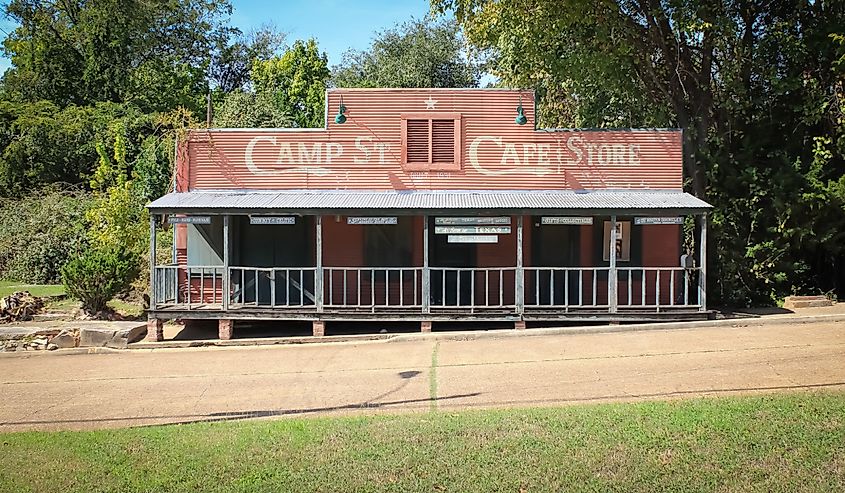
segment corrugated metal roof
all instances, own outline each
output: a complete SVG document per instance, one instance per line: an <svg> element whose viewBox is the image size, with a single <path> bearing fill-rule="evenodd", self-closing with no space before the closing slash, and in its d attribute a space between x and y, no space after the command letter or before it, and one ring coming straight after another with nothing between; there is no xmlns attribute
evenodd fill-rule
<svg viewBox="0 0 845 493"><path fill-rule="evenodd" d="M430 211L460 211L474 213L489 211L523 213L537 212L578 213L598 213L615 211L633 213L653 211L685 213L704 212L711 208L709 204L689 194L679 191L649 190L553 191L509 191L495 190L473 191L409 191L405 192L330 191L303 190L299 191L240 191L199 191L171 193L154 201L147 206L151 212L162 213L290 212L295 213L328 212L334 213L349 212L360 214L371 210L380 213L387 211L406 214Z"/></svg>

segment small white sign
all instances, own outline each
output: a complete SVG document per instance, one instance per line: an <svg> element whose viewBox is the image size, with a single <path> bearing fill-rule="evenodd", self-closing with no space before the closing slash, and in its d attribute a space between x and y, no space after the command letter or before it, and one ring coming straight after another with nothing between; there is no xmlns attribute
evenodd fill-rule
<svg viewBox="0 0 845 493"><path fill-rule="evenodd" d="M211 216L176 216L170 215L168 218L168 222L171 224L211 224Z"/></svg>
<svg viewBox="0 0 845 493"><path fill-rule="evenodd" d="M545 225L593 225L593 217L558 216L545 216L541 218L541 223Z"/></svg>
<svg viewBox="0 0 845 493"><path fill-rule="evenodd" d="M634 225L670 225L683 224L684 220L683 217L638 217L634 218Z"/></svg>
<svg viewBox="0 0 845 493"><path fill-rule="evenodd" d="M295 224L295 216L250 216L250 224L257 225L291 225Z"/></svg>
<svg viewBox="0 0 845 493"><path fill-rule="evenodd" d="M435 225L511 225L511 217L503 216L505 217L439 217L435 218Z"/></svg>
<svg viewBox="0 0 845 493"><path fill-rule="evenodd" d="M347 217L347 225L393 225L397 224L397 217Z"/></svg>
<svg viewBox="0 0 845 493"><path fill-rule="evenodd" d="M498 236L492 235L448 235L448 243L498 243Z"/></svg>
<svg viewBox="0 0 845 493"><path fill-rule="evenodd" d="M511 226L435 226L435 233L438 234L511 234Z"/></svg>

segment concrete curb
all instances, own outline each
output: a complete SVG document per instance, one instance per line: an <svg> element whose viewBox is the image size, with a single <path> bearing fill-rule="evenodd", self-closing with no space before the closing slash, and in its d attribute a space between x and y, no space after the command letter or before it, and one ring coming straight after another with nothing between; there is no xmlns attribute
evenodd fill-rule
<svg viewBox="0 0 845 493"><path fill-rule="evenodd" d="M43 350L11 351L8 352L4 351L0 352L0 358L17 357L39 357L84 354L109 354L125 352L124 349L120 349L105 347L74 347L76 348L60 349L51 351Z"/></svg>
<svg viewBox="0 0 845 493"><path fill-rule="evenodd" d="M796 317L750 318L681 322L667 322L621 325L583 326L539 328L522 330L504 329L481 331L470 331L417 334L398 334L388 342L398 342L422 339L459 341L466 340L488 339L516 337L558 335L614 333L662 330L686 330L698 328L763 326L772 325L796 325L809 323L830 322L845 322L845 313L834 315L819 315Z"/></svg>
<svg viewBox="0 0 845 493"><path fill-rule="evenodd" d="M138 342L130 344L126 349L133 350L145 350L199 348L221 348L267 346L286 346L310 344L337 344L382 343L424 341L467 341L485 339L501 339L513 337L615 333L666 330L688 330L704 328L793 325L812 323L831 323L842 322L845 330L845 314L826 315L755 317L700 321L647 323L640 324L536 328L523 330L501 329L445 332L389 334L369 334L315 337L311 336L253 338L223 340L218 339L152 342ZM30 351L0 352L0 357L18 357L50 355L95 354L110 354L124 352L124 349L101 347L62 349L54 351Z"/></svg>

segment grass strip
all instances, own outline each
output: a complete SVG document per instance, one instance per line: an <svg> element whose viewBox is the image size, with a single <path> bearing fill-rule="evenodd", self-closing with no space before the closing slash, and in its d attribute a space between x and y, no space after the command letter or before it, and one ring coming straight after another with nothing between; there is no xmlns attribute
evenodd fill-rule
<svg viewBox="0 0 845 493"><path fill-rule="evenodd" d="M714 491L845 492L845 392L803 393L528 409L484 410L356 417L239 421L82 432L0 434L0 492L265 492L269 491L420 492L562 491L573 492L710 492Z"/></svg>

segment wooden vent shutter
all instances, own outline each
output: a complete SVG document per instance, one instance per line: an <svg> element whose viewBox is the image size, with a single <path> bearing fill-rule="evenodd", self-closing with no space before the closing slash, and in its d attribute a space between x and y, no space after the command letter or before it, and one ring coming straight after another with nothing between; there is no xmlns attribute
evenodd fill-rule
<svg viewBox="0 0 845 493"><path fill-rule="evenodd" d="M455 154L455 120L444 120L436 119L432 121L432 163L446 163L450 164L454 162Z"/></svg>
<svg viewBox="0 0 845 493"><path fill-rule="evenodd" d="M459 171L461 167L461 117L460 113L433 112L431 113L402 114L402 165L406 171Z"/></svg>
<svg viewBox="0 0 845 493"><path fill-rule="evenodd" d="M429 120L407 120L407 163L429 163Z"/></svg>

